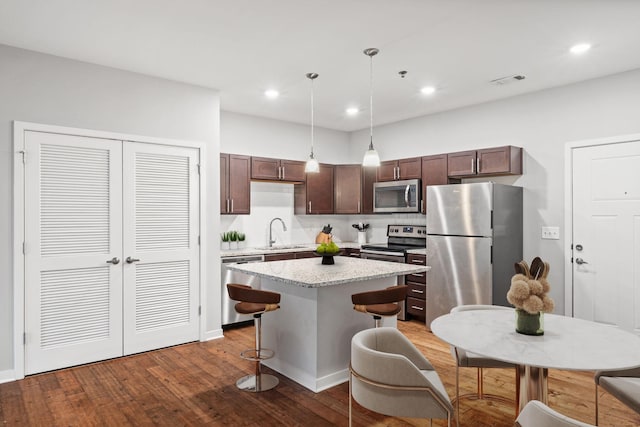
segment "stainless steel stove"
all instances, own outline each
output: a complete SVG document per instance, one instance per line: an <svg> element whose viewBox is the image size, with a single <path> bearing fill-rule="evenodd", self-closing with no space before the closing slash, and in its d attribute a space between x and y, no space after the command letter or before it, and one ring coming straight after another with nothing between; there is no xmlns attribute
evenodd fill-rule
<svg viewBox="0 0 640 427"><path fill-rule="evenodd" d="M414 225L388 225L387 230L387 237L388 239L386 243L362 245L360 253L362 258L394 262L405 263L407 250L421 248L426 248L426 243L427 233L426 226Z"/></svg>

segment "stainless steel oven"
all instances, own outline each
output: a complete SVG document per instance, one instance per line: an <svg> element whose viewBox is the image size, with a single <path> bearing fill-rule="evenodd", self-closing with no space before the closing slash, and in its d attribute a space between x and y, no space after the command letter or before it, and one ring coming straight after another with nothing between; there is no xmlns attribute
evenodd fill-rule
<svg viewBox="0 0 640 427"><path fill-rule="evenodd" d="M407 250L421 248L426 248L426 226L406 225L388 225L387 232L387 243L375 244L367 244L362 246L360 252L361 258L391 262L406 263ZM406 302L402 305L402 309L398 316L398 320L407 320L406 309ZM405 276L399 276L398 280L398 284L405 284Z"/></svg>

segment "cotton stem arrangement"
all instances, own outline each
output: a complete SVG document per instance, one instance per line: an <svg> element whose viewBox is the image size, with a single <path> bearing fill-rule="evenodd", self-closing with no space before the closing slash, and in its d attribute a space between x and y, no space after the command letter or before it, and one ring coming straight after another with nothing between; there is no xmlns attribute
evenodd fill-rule
<svg viewBox="0 0 640 427"><path fill-rule="evenodd" d="M516 274L512 277L510 289L507 294L507 300L518 309L523 310L531 314L542 312L552 312L554 308L554 302L548 295L550 288L547 278L549 271L549 264L537 257L531 262L531 267L524 261L515 264Z"/></svg>

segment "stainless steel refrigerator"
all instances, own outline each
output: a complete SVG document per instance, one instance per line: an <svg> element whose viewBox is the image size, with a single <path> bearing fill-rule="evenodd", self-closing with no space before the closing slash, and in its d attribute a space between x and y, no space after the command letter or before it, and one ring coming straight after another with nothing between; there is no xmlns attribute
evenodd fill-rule
<svg viewBox="0 0 640 427"><path fill-rule="evenodd" d="M465 304L491 304L509 306L506 296L514 270L514 263L522 260L522 234L523 195L521 187L491 183L490 182L433 186L428 186L426 191L427 211L427 264L432 269L427 273L426 294L426 324L428 328L434 319L449 312L455 306Z"/></svg>

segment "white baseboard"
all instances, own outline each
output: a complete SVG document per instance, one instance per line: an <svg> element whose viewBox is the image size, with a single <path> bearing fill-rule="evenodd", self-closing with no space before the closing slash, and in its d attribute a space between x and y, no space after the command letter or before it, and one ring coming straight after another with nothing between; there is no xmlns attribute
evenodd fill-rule
<svg viewBox="0 0 640 427"><path fill-rule="evenodd" d="M218 329L210 331L205 332L205 333L202 340L200 341L206 341L223 338L223 330L221 329Z"/></svg>
<svg viewBox="0 0 640 427"><path fill-rule="evenodd" d="M4 383L14 381L16 380L15 370L3 370L5 371L0 371L0 383Z"/></svg>

